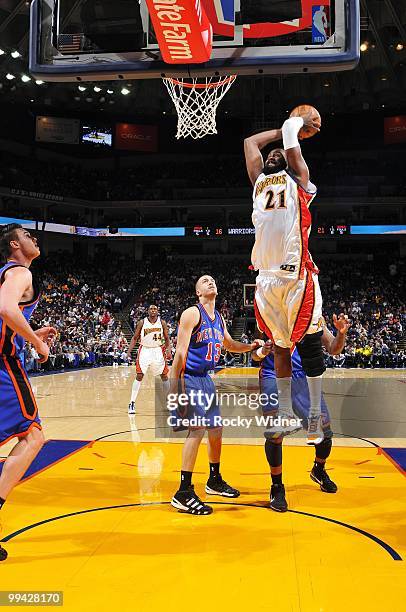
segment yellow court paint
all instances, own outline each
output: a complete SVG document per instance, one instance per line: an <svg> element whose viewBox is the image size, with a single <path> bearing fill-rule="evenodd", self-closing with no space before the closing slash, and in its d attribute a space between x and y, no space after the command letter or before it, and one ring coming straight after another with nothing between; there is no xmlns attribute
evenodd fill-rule
<svg viewBox="0 0 406 612"><path fill-rule="evenodd" d="M224 610L264 609L277 606L281 610L314 611L399 609L406 596L404 562L392 559L389 547L402 557L406 556L405 531L400 527L405 514L404 477L388 459L375 448L335 448L329 464L330 474L341 488L336 495L325 494L308 478L314 450L300 447L284 448L285 476L290 512L280 515L266 508L269 492L269 476L263 448L253 445L229 445L223 451L223 475L232 485L242 489L241 497L230 502L216 496L215 512L211 516L194 517L179 513L167 504L178 485L180 445L102 441L84 449L21 484L15 490L3 510L4 537L35 523L67 514L72 515L45 523L16 535L3 545L9 550L9 559L0 566L2 589L64 590L64 610L109 610L113 608L149 610L178 610L180 591L184 601L193 601L194 609L205 610L219 601ZM194 480L197 491L205 499L204 486L207 475L206 448L201 447ZM316 515L350 525L381 540L381 544L346 526L308 515Z"/></svg>

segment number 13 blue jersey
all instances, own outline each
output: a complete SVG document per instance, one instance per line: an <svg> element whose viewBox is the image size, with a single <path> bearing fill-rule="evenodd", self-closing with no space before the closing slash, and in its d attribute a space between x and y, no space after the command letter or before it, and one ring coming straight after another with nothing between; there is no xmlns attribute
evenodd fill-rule
<svg viewBox="0 0 406 612"><path fill-rule="evenodd" d="M215 309L215 316L212 320L202 304L195 305L199 309L200 317L200 321L193 331L191 337L185 364L184 373L195 376L205 376L207 372L215 368L219 360L224 338L224 322L219 312Z"/></svg>

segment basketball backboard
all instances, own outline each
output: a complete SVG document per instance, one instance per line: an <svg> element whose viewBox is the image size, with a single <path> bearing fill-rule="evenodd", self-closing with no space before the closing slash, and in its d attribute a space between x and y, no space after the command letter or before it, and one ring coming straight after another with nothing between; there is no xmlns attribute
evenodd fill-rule
<svg viewBox="0 0 406 612"><path fill-rule="evenodd" d="M66 81L158 78L164 75L180 77L237 74L245 75L304 72L322 72L351 69L356 65L359 57L359 0L280 0L266 3L262 0L199 0L213 27L213 47L211 59L203 64L175 65L163 63L145 0L33 0L31 7L30 48L30 71L35 77L50 81ZM174 4L163 0L163 4Z"/></svg>

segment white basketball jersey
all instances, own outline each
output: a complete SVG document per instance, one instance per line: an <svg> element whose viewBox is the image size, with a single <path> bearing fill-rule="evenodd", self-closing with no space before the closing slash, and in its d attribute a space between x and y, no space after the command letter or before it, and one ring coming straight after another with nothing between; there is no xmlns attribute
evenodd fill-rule
<svg viewBox="0 0 406 612"><path fill-rule="evenodd" d="M148 348L154 348L162 346L164 342L163 327L159 316L155 323L151 323L147 317L145 317L141 331L140 340L141 346Z"/></svg>
<svg viewBox="0 0 406 612"><path fill-rule="evenodd" d="M317 188L309 182L309 191L305 190L285 171L270 175L260 174L254 186L253 197L253 208L252 221L255 228L255 242L252 252L252 264L255 270L264 270L273 271L286 278L298 279L303 278L305 265L315 268L308 250L308 238L311 227L311 217L308 207L315 196Z"/></svg>

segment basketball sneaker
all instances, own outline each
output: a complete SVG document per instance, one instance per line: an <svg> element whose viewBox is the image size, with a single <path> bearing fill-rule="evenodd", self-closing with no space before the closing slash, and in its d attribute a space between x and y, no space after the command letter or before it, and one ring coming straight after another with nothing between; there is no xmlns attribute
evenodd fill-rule
<svg viewBox="0 0 406 612"><path fill-rule="evenodd" d="M285 488L283 484L272 484L270 494L270 508L275 511L280 512L286 512L288 509L288 505L285 496Z"/></svg>
<svg viewBox="0 0 406 612"><path fill-rule="evenodd" d="M316 466L315 465L310 473L310 478L315 482L320 485L321 491L329 493L336 493L338 489L337 485L331 480L324 467L321 468Z"/></svg>
<svg viewBox="0 0 406 612"><path fill-rule="evenodd" d="M227 482L222 479L221 474L218 478L209 478L206 484L205 490L207 494L213 495L217 495L232 498L236 498L240 496L240 491L230 486Z"/></svg>
<svg viewBox="0 0 406 612"><path fill-rule="evenodd" d="M278 411L278 413L271 418L275 419L277 418L281 420L280 424L273 424L268 427L265 433L265 437L273 437L286 436L294 433L302 429L302 423L301 419L296 416L293 411ZM286 421L292 421L292 420L296 422L288 425Z"/></svg>
<svg viewBox="0 0 406 612"><path fill-rule="evenodd" d="M322 416L309 416L308 421L308 433L306 443L308 445L315 445L319 444L323 441L324 437L324 433L322 427Z"/></svg>
<svg viewBox="0 0 406 612"><path fill-rule="evenodd" d="M128 409L128 414L130 415L134 415L135 413L135 402L131 401L129 404Z"/></svg>
<svg viewBox="0 0 406 612"><path fill-rule="evenodd" d="M213 512L213 508L202 502L195 492L192 484L186 490L178 490L173 497L171 503L172 506L182 512L183 512L195 515L208 515Z"/></svg>

